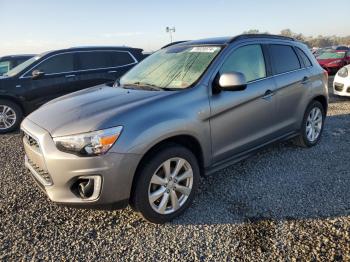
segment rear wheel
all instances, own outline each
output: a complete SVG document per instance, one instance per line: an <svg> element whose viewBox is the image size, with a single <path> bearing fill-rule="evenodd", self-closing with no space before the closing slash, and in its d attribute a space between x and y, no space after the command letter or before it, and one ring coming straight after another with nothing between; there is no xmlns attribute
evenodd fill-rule
<svg viewBox="0 0 350 262"><path fill-rule="evenodd" d="M10 132L16 130L19 126L23 116L21 108L16 104L10 101L0 99L0 132L1 134Z"/></svg>
<svg viewBox="0 0 350 262"><path fill-rule="evenodd" d="M164 223L169 221L183 213L190 205L193 200L198 183L199 175L199 168L196 158L190 150L180 146L170 146L159 151L141 167L141 171L138 175L132 198L132 203L137 211L138 210L146 220L155 223Z"/></svg>
<svg viewBox="0 0 350 262"><path fill-rule="evenodd" d="M301 129L300 135L296 138L295 143L299 146L306 147L310 147L316 145L320 141L324 126L325 116L325 111L321 103L317 101L313 101L307 108L305 112Z"/></svg>

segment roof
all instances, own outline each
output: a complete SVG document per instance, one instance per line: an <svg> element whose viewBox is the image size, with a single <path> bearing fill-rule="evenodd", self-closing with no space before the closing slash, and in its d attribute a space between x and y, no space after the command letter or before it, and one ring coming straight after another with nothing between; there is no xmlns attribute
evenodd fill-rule
<svg viewBox="0 0 350 262"><path fill-rule="evenodd" d="M49 54L53 54L67 52L76 51L80 51L97 50L95 49L102 50L122 50L126 51L133 50L141 53L143 50L144 49L124 46L83 46L81 47L72 47L64 49L60 49L48 51L41 53L40 56L42 57Z"/></svg>
<svg viewBox="0 0 350 262"><path fill-rule="evenodd" d="M291 41L295 41L295 39L294 38L277 35L263 34L241 34L243 35L239 35L232 37L224 37L210 38L197 40L189 41L187 41L179 44L198 45L226 45L234 42L239 40L248 39L255 39L253 38L259 39L263 38L268 39L275 39Z"/></svg>
<svg viewBox="0 0 350 262"><path fill-rule="evenodd" d="M75 47L71 47L68 49L85 49L83 50L90 49L141 49L139 48L135 48L127 46L79 46Z"/></svg>

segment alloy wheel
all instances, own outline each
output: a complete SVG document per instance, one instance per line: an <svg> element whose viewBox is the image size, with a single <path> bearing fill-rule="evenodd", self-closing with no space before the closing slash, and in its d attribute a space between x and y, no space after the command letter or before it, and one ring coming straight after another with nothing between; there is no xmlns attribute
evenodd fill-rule
<svg viewBox="0 0 350 262"><path fill-rule="evenodd" d="M16 122L17 117L14 109L6 105L0 105L0 130L5 130L11 128Z"/></svg>
<svg viewBox="0 0 350 262"><path fill-rule="evenodd" d="M323 116L321 111L318 107L314 107L310 112L306 123L306 133L307 139L311 142L315 142L321 134L323 122Z"/></svg>
<svg viewBox="0 0 350 262"><path fill-rule="evenodd" d="M171 158L162 163L153 175L151 179L148 191L148 196L149 202L153 210L160 214L170 214L176 211L184 205L188 198L192 190L193 182L193 171L189 162L182 158Z"/></svg>

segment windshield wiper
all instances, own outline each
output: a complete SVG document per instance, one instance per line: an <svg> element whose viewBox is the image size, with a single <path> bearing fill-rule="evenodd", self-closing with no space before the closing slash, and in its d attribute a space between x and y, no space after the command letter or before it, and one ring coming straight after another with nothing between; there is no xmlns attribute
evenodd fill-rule
<svg viewBox="0 0 350 262"><path fill-rule="evenodd" d="M159 91L163 90L163 89L155 85L141 82L136 82L132 83L128 83L123 85L123 88L128 87L137 87L139 89L147 88L147 89Z"/></svg>

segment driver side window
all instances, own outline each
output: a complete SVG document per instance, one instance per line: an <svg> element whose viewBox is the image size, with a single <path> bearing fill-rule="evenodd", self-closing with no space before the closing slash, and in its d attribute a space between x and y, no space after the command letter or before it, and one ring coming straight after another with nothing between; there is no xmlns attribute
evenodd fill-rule
<svg viewBox="0 0 350 262"><path fill-rule="evenodd" d="M243 73L245 77L247 82L249 82L260 79L266 77L266 70L264 58L261 46L259 45L248 45L239 48L233 51L226 60L220 70L220 74L230 72L238 72Z"/></svg>
<svg viewBox="0 0 350 262"><path fill-rule="evenodd" d="M63 73L67 72L74 71L74 54L72 53L67 53L65 54L60 54L47 59L47 60L43 62L34 68L33 70L39 70L45 73L46 74Z"/></svg>

